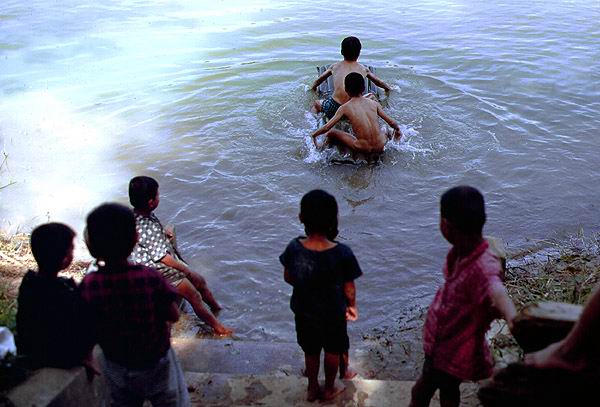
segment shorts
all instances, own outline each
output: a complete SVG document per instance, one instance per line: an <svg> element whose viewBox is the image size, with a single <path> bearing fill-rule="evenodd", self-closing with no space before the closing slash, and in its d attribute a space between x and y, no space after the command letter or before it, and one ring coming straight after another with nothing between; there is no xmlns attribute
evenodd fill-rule
<svg viewBox="0 0 600 407"><path fill-rule="evenodd" d="M165 356L158 361L155 366L142 370L132 369L103 357L103 369L104 377L107 382L111 395L113 407L128 406L142 406L145 400L150 400L153 406L163 406L186 407L190 406L190 400L182 370L173 350L170 348Z"/></svg>
<svg viewBox="0 0 600 407"><path fill-rule="evenodd" d="M317 321L296 315L295 319L297 338L298 343L304 352L309 355L320 354L322 348L328 353L339 354L346 352L349 348L349 339L347 333L347 324L345 319L339 322L321 321Z"/></svg>
<svg viewBox="0 0 600 407"><path fill-rule="evenodd" d="M323 101L321 105L322 109L322 110L328 119L331 119L335 114L341 105L331 97L328 98L324 100Z"/></svg>

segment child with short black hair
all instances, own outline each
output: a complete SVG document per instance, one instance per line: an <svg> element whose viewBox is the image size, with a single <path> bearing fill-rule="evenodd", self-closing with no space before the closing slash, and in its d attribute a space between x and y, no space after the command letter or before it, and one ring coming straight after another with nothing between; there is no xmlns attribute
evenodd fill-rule
<svg viewBox="0 0 600 407"><path fill-rule="evenodd" d="M346 362L342 362L342 369L347 370L347 354L349 347L346 320L357 320L356 293L354 280L363 274L351 249L344 244L335 241L338 231L338 210L335 198L323 190L312 190L301 199L299 219L305 226L306 237L302 236L292 239L279 259L284 267L284 280L294 287L290 304L295 316L295 322L298 343L305 353L306 375L308 379L307 399L312 402L321 396L321 391L318 381L321 349L324 349L325 386L322 398L330 400L345 389L335 383L339 363L346 357Z"/></svg>
<svg viewBox="0 0 600 407"><path fill-rule="evenodd" d="M103 350L103 370L115 406L141 406L145 400L150 400L153 405L187 406L190 402L182 372L170 343L170 323L177 321L179 314L176 302L177 294L156 270L144 266L130 264L128 260L137 238L134 213L127 207L117 204L103 204L92 211L87 218L86 240L90 253L97 259L99 267L97 272L87 274L81 282L80 289L84 304L93 326L93 337Z"/></svg>
<svg viewBox="0 0 600 407"><path fill-rule="evenodd" d="M437 292L427 314L423 336L425 359L422 373L412 390L411 407L428 406L436 390L440 389L440 405L445 406L460 406L460 383L469 380L477 381L492 375L493 362L485 336L493 319L501 317L506 320L511 331L516 310L502 282L503 275L500 261L489 247L482 234L486 219L484 198L477 189L467 186L459 186L446 191L441 198L441 212L440 229L443 236L452 246L447 256L443 271L445 282Z"/></svg>
<svg viewBox="0 0 600 407"><path fill-rule="evenodd" d="M73 259L75 233L69 226L59 223L49 223L38 226L32 231L30 239L32 253L38 265L38 271L29 270L23 278L19 290L18 299L17 322L17 352L33 367L41 367L45 366L67 368L84 364L92 346L87 339L85 319L81 311L81 301L75 282L71 278L58 277L59 272L69 267Z"/></svg>
<svg viewBox="0 0 600 407"><path fill-rule="evenodd" d="M344 81L349 100L338 109L333 117L323 126L312 134L313 141L316 148L321 148L317 144L316 137L324 133L327 138L341 143L355 152L381 154L389 139L394 138L399 140L402 134L396 121L386 114L379 103L362 95L365 89L364 81L360 73L352 72L345 77ZM347 118L352 127L353 134L333 128L343 117ZM379 116L395 130L391 133L382 131L379 124Z"/></svg>
<svg viewBox="0 0 600 407"><path fill-rule="evenodd" d="M334 88L334 94L323 100L317 100L312 107L315 112L324 112L329 120L333 117L340 106L347 102L350 98L345 89L344 83L344 79L349 73L354 72L359 73L363 79L363 84L365 77L371 80L374 84L388 92L390 87L371 72L368 68L357 62L362 46L359 39L353 36L344 38L341 44L341 50L344 60L331 65L312 85L312 90L316 91L317 87L330 76L333 76Z"/></svg>
<svg viewBox="0 0 600 407"><path fill-rule="evenodd" d="M159 204L159 184L155 179L145 176L138 176L131 179L129 185L129 194L130 202L134 208L136 226L139 238L132 255L133 261L137 263L156 268L175 289L179 295L189 302L197 316L211 326L217 335L228 336L234 331L222 325L216 317L221 308L208 287L205 279L198 273L191 270L187 264L183 261L174 244L174 231L164 228L154 213ZM210 311L205 308L204 302L210 307Z"/></svg>

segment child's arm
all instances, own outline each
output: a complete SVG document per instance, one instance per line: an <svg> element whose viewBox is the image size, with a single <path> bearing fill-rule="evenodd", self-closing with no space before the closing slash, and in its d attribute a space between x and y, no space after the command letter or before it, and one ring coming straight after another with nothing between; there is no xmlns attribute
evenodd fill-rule
<svg viewBox="0 0 600 407"><path fill-rule="evenodd" d="M507 322L509 328L512 332L514 326L513 323L515 318L517 314L516 309L513 302L509 296L506 289L503 285L499 284L492 285L491 291L492 305L498 310L501 315Z"/></svg>
<svg viewBox="0 0 600 407"><path fill-rule="evenodd" d="M170 267L178 270L182 272L187 276L188 275L192 272L187 265L183 262L177 259L169 254L166 254L160 261L164 264Z"/></svg>
<svg viewBox="0 0 600 407"><path fill-rule="evenodd" d="M391 88L384 82L376 76L368 69L366 70L367 74L366 75L368 79L369 79L377 86L384 89L387 92L389 92Z"/></svg>
<svg viewBox="0 0 600 407"><path fill-rule="evenodd" d="M316 91L318 86L324 81L331 75L332 75L332 70L333 69L329 68L322 73L315 81L311 87L312 91Z"/></svg>
<svg viewBox="0 0 600 407"><path fill-rule="evenodd" d="M289 284L293 286L294 284L293 280L289 272L285 267L284 269L284 281Z"/></svg>
<svg viewBox="0 0 600 407"><path fill-rule="evenodd" d="M383 110L380 104L378 102L377 105L377 112L380 117L394 129L394 135L393 133L394 138L398 138L402 137L402 134L397 122L387 115Z"/></svg>
<svg viewBox="0 0 600 407"><path fill-rule="evenodd" d="M342 105L337 111L331 120L330 120L323 126L319 129L314 132L311 136L313 140L314 145L318 148L317 144L316 143L316 137L327 132L332 128L340 121L344 114L344 105Z"/></svg>
<svg viewBox="0 0 600 407"><path fill-rule="evenodd" d="M347 302L346 315L346 320L352 321L356 321L358 318L358 312L356 304L356 290L354 281L344 282L344 294Z"/></svg>

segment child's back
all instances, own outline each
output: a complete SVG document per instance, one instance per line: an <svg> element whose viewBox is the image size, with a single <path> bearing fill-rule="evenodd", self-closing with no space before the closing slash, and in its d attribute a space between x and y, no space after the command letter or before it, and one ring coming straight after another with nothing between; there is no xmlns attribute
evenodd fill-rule
<svg viewBox="0 0 600 407"><path fill-rule="evenodd" d="M344 80L348 74L355 72L361 75L362 77L366 77L370 71L364 66L356 61L349 61L343 60L332 65L330 69L334 84L334 92L332 96L335 101L342 105L350 100L350 97L345 89Z"/></svg>
<svg viewBox="0 0 600 407"><path fill-rule="evenodd" d="M189 405L189 398L181 370L170 344L170 322L177 321L179 314L175 303L176 293L167 282L156 270L143 266L130 264L127 260L136 242L136 226L133 212L127 208L117 204L103 204L88 215L86 241L91 254L98 260L99 268L97 272L86 275L79 286L93 328L93 336L104 352L104 375L108 383L114 405L142 405L145 400L150 400L153 405Z"/></svg>
<svg viewBox="0 0 600 407"><path fill-rule="evenodd" d="M72 259L74 232L67 226L56 222L38 226L31 234L31 248L38 265L38 272L28 271L24 277L19 289L17 319L17 351L33 366L71 367L80 364L90 348L86 339L87 332L81 310L81 300L74 280L56 276L59 271L69 266Z"/></svg>
<svg viewBox="0 0 600 407"><path fill-rule="evenodd" d="M325 389L323 395L324 399L330 399L343 390L343 386L335 386L335 380L339 365L342 377L351 376L348 366L348 355L349 343L346 320L356 320L358 315L355 300L355 289L354 280L363 274L350 248L333 240L337 234L337 204L334 197L321 190L313 190L305 195L301 201L300 221L304 223L307 237L298 237L290 242L279 259L284 267L284 280L294 287L290 304L295 316L295 322L298 343L305 353L306 373L308 380L307 400L314 401L320 394L318 376L321 349L325 351Z"/></svg>
<svg viewBox="0 0 600 407"><path fill-rule="evenodd" d="M345 321L346 309L347 305L343 287L344 283L358 278L362 273L350 248L342 243L338 243L329 249L321 251L312 250L304 246L302 236L294 239L289 243L281 257L281 261L284 265L294 283L294 287L290 304L292 311L298 316L320 322Z"/></svg>
<svg viewBox="0 0 600 407"><path fill-rule="evenodd" d="M33 271L28 271L23 279L19 290L17 320L17 347L19 355L25 356L33 366L70 367L80 364L86 354L86 349L83 342L85 334L81 316L81 301L74 280L60 277L50 278L40 275Z"/></svg>
<svg viewBox="0 0 600 407"><path fill-rule="evenodd" d="M99 267L98 272L88 274L81 283L81 292L94 325L95 338L102 348L107 358L129 367L142 369L155 364L165 355L170 346L170 335L167 318L170 305L176 299L176 295L163 278L154 270L143 266L133 265L124 265L113 267Z"/></svg>

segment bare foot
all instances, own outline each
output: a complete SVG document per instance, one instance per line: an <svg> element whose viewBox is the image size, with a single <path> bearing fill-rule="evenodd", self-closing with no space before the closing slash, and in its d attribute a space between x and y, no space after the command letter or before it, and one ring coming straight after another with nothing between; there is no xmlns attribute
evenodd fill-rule
<svg viewBox="0 0 600 407"><path fill-rule="evenodd" d="M233 330L224 326L219 324L213 328L215 335L222 336L230 336L233 334Z"/></svg>
<svg viewBox="0 0 600 407"><path fill-rule="evenodd" d="M338 384L334 384L333 388L328 389L328 388L325 389L323 393L323 399L326 400L331 400L341 393L345 390L345 386Z"/></svg>
<svg viewBox="0 0 600 407"><path fill-rule="evenodd" d="M561 342L554 343L539 351L525 355L525 363L540 369L560 369L575 372L585 369L586 364L584 360L572 360L563 354L561 347L563 343Z"/></svg>
<svg viewBox="0 0 600 407"><path fill-rule="evenodd" d="M311 402L315 401L320 397L321 393L321 389L318 385L314 387L308 386L307 393L307 401Z"/></svg>
<svg viewBox="0 0 600 407"><path fill-rule="evenodd" d="M358 374L358 372L357 372L348 366L343 374L340 371L340 379L349 380L350 380L357 376Z"/></svg>

